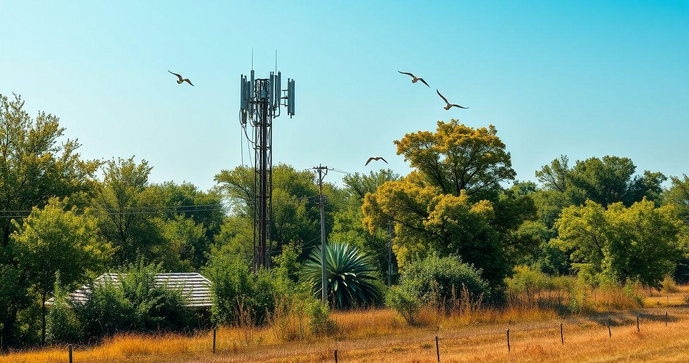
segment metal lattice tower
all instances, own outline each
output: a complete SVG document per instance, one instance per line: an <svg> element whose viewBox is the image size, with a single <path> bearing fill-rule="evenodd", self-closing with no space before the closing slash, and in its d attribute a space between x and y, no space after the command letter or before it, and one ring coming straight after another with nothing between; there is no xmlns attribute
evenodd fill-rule
<svg viewBox="0 0 689 363"><path fill-rule="evenodd" d="M245 75L241 76L240 122L247 138L254 150L254 189L255 199L253 207L254 217L253 262L253 268L255 272L260 268L270 268L272 244L270 233L272 210L272 127L273 119L280 116L280 106L286 106L289 117L294 116L295 82L289 78L286 91L281 89L281 73L270 73L270 78L254 79L254 72L252 69L249 80ZM253 128L252 139L246 129L249 125Z"/></svg>

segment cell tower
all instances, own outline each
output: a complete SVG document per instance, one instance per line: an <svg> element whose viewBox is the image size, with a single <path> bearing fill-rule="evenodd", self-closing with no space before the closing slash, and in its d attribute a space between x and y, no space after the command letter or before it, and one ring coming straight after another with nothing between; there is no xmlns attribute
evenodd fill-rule
<svg viewBox="0 0 689 363"><path fill-rule="evenodd" d="M254 216L253 267L255 272L260 268L270 268L272 245L270 233L270 223L272 212L272 126L273 119L279 117L281 113L281 106L285 106L290 119L295 113L295 82L292 78L287 80L287 89L281 89L281 72L270 72L270 78L255 79L253 68L248 79L246 75L241 76L240 122L246 136L254 150L254 189L255 193ZM247 131L247 125L253 129L252 137Z"/></svg>

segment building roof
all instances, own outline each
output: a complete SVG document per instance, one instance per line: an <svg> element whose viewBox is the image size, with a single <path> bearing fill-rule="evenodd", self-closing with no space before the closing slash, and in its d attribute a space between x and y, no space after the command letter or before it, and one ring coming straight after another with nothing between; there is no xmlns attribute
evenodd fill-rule
<svg viewBox="0 0 689 363"><path fill-rule="evenodd" d="M211 282L199 273L158 273L155 278L155 286L161 286L167 284L168 287L174 289L181 289L187 300L187 307L196 308L208 308L212 306L211 289ZM69 294L68 297L73 303L83 303L87 301L91 288L89 283ZM95 279L94 284L102 283L107 280L111 281L115 284L119 284L118 274L114 273L106 273ZM45 303L52 305L53 297Z"/></svg>

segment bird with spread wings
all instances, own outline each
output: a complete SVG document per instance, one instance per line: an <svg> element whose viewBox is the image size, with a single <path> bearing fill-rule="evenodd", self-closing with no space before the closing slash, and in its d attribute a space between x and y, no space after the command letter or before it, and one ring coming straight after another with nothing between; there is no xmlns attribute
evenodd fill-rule
<svg viewBox="0 0 689 363"><path fill-rule="evenodd" d="M180 74L175 73L168 70L168 72L178 77L177 83L180 84L184 83L182 82L186 82L188 83L192 86L194 86L192 82L187 78L183 78Z"/></svg>
<svg viewBox="0 0 689 363"><path fill-rule="evenodd" d="M417 77L413 74L408 72L397 71L400 73L412 77L412 83L417 83L415 82L420 81L424 84L430 88L430 87L426 81L422 78L421 77Z"/></svg>
<svg viewBox="0 0 689 363"><path fill-rule="evenodd" d="M372 161L377 161L381 160L388 164L388 162L382 157L378 156L372 157L374 156L370 157L369 157L365 165L366 166Z"/></svg>
<svg viewBox="0 0 689 363"><path fill-rule="evenodd" d="M452 107L457 107L463 109L468 109L468 107L464 107L460 105L456 104L450 104L446 98L437 90L436 89L437 94L441 97L446 104L444 107L445 110L449 110Z"/></svg>

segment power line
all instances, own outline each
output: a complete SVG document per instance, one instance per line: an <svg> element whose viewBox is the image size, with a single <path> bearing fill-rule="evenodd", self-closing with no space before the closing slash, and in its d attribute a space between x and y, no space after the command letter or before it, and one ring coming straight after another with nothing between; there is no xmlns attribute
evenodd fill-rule
<svg viewBox="0 0 689 363"><path fill-rule="evenodd" d="M203 212L222 211L225 207L222 202L218 204L198 205L159 207L124 208L122 209L109 208L101 209L89 209L89 213L96 215L140 215L149 214L168 213L172 212L177 213L188 213ZM27 218L33 210L2 210L0 213L0 218L4 219L11 218Z"/></svg>

